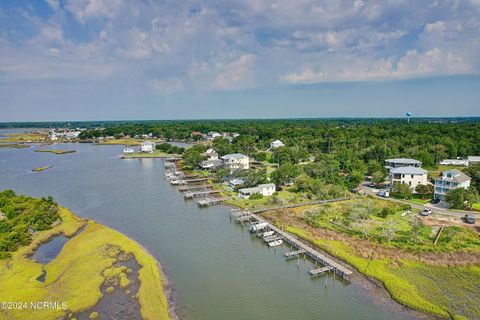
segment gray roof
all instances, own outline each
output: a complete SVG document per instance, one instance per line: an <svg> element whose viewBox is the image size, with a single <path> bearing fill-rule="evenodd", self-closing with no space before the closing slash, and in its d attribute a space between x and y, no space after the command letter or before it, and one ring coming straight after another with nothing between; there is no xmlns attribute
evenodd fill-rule
<svg viewBox="0 0 480 320"><path fill-rule="evenodd" d="M233 158L234 159L241 159L247 157L247 156L240 153L235 153L233 154L228 154L221 157L223 159L229 159Z"/></svg>
<svg viewBox="0 0 480 320"><path fill-rule="evenodd" d="M446 180L458 183L462 183L471 180L471 178L469 176L462 172L456 169L452 169L450 170L444 171L440 174L442 175L435 180ZM450 173L453 177L449 178L446 176Z"/></svg>
<svg viewBox="0 0 480 320"><path fill-rule="evenodd" d="M421 161L415 160L416 159L406 158L394 158L392 159L387 159L384 161L389 162L400 163L417 164L421 164Z"/></svg>
<svg viewBox="0 0 480 320"><path fill-rule="evenodd" d="M222 160L218 159L214 159L210 160L205 160L200 163L202 164L200 165L205 166L210 164L216 166L221 166L222 164Z"/></svg>
<svg viewBox="0 0 480 320"><path fill-rule="evenodd" d="M276 188L276 185L272 183L267 183L269 184L259 184L258 187L261 188L267 188L271 187Z"/></svg>
<svg viewBox="0 0 480 320"><path fill-rule="evenodd" d="M250 188L245 188L239 189L239 192L244 193L259 193L260 191L261 190L257 187L252 187Z"/></svg>
<svg viewBox="0 0 480 320"><path fill-rule="evenodd" d="M389 172L396 174L401 174L420 175L426 174L429 172L419 167L412 167L406 166L408 167L402 167L394 168Z"/></svg>
<svg viewBox="0 0 480 320"><path fill-rule="evenodd" d="M469 156L466 158L470 161L480 161L480 156Z"/></svg>

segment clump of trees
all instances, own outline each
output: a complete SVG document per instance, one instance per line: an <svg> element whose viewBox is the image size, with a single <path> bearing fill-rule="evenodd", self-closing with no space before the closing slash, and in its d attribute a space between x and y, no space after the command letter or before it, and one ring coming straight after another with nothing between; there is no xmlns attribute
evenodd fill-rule
<svg viewBox="0 0 480 320"><path fill-rule="evenodd" d="M51 197L37 199L25 196L17 196L13 190L7 190L0 193L0 259L6 258L10 257L12 252L16 251L19 247L29 245L32 239L32 236L35 232L50 229L53 223L60 219L58 212L58 206Z"/></svg>
<svg viewBox="0 0 480 320"><path fill-rule="evenodd" d="M469 189L459 188L450 190L446 195L446 201L450 204L452 208L457 209L467 209L471 210L474 203L480 202L480 196L478 190L474 187L467 188Z"/></svg>
<svg viewBox="0 0 480 320"><path fill-rule="evenodd" d="M167 143L163 143L161 144L157 144L155 149L169 154L182 154L185 152L185 148L171 145L172 144Z"/></svg>

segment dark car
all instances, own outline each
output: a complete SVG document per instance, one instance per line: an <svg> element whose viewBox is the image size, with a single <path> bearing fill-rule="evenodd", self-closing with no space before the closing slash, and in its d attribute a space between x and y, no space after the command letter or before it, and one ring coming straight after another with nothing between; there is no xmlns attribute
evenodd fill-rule
<svg viewBox="0 0 480 320"><path fill-rule="evenodd" d="M473 215L467 214L464 217L464 221L469 224L475 224L475 217Z"/></svg>

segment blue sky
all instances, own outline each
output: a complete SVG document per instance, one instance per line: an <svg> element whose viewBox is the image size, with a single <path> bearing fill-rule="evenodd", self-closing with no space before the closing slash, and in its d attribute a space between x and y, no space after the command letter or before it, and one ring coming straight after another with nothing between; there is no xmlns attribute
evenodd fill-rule
<svg viewBox="0 0 480 320"><path fill-rule="evenodd" d="M60 0L13 1L0 0L0 121L19 121L127 119L254 118L300 117L395 117L411 111L418 116L480 116L480 0L438 0L434 1L384 0L242 0L216 1Z"/></svg>

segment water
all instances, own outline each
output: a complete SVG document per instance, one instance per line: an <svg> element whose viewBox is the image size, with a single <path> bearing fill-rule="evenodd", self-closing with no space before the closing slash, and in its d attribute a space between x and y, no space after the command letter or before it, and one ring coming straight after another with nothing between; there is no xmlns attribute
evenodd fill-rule
<svg viewBox="0 0 480 320"><path fill-rule="evenodd" d="M31 258L42 264L46 264L55 258L69 239L63 235L58 235L51 240L41 245L37 248Z"/></svg>
<svg viewBox="0 0 480 320"><path fill-rule="evenodd" d="M170 282L174 286L181 317L188 319L276 319L408 319L399 308L379 300L358 284L335 281L330 277L326 288L324 278L313 280L306 274L312 267L311 263L297 260L285 262L283 255L285 248L269 249L263 242L249 234L247 229L229 221L229 209L221 206L199 209L194 201L184 201L182 194L171 187L165 181L162 161L153 159L138 159L120 160L123 146L98 146L87 144L58 144L45 147L55 149L75 149L76 153L61 155L33 152L34 148L24 149L0 149L0 190L10 188L21 194L27 194L37 197L51 195L62 205L70 208L80 216L94 219L122 232L145 246L161 263ZM31 172L31 170L45 165L55 165L51 169L41 172Z"/></svg>

